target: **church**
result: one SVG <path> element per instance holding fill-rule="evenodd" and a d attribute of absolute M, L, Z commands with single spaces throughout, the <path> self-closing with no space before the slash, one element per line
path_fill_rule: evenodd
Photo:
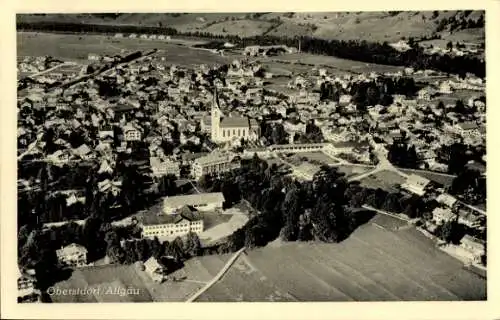
<path fill-rule="evenodd" d="M 203 131 L 210 132 L 212 141 L 216 143 L 233 142 L 237 141 L 238 142 L 242 139 L 249 141 L 254 141 L 260 138 L 260 128 L 256 120 L 245 117 L 237 116 L 231 116 L 225 117 L 220 110 L 218 98 L 217 94 L 217 90 L 215 90 L 210 117 L 206 117 L 202 118 L 201 127 Z"/>

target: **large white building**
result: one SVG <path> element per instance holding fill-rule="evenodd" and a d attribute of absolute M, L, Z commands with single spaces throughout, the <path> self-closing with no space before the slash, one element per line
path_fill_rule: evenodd
<path fill-rule="evenodd" d="M 181 208 L 185 206 L 189 206 L 194 208 L 200 211 L 213 211 L 222 208 L 224 200 L 225 200 L 223 194 L 219 192 L 214 193 L 204 193 L 189 195 L 184 195 L 168 197 L 164 198 L 163 212 L 167 214 L 174 214 Z"/>
<path fill-rule="evenodd" d="M 203 218 L 198 212 L 186 206 L 185 206 L 179 210 L 176 210 L 174 214 L 161 214 L 144 216 L 142 220 L 142 235 L 144 238 L 165 237 L 174 237 L 184 235 L 190 232 L 199 233 L 203 232 Z"/>
<path fill-rule="evenodd" d="M 240 167 L 240 162 L 234 157 L 237 157 L 233 154 L 212 153 L 202 157 L 195 159 L 192 165 L 192 174 L 195 179 L 198 179 L 204 175 L 213 173 L 217 174 L 231 170 Z"/>
<path fill-rule="evenodd" d="M 171 174 L 177 177 L 181 176 L 180 175 L 180 168 L 179 163 L 175 162 L 176 161 L 167 160 L 165 161 L 158 157 L 150 157 L 150 164 L 153 175 L 159 177 Z"/>
<path fill-rule="evenodd" d="M 260 128 L 256 120 L 245 117 L 233 117 L 235 116 L 224 117 L 220 109 L 217 94 L 217 90 L 215 90 L 214 99 L 212 106 L 211 114 L 210 118 L 206 117 L 202 119 L 201 126 L 203 130 L 211 132 L 211 140 L 216 143 L 221 143 L 225 142 L 238 141 L 242 139 L 249 141 L 254 141 L 258 139 L 260 135 Z"/>
<path fill-rule="evenodd" d="M 58 259 L 60 263 L 68 266 L 79 267 L 87 265 L 87 254 L 88 252 L 86 248 L 81 245 L 74 243 L 60 249 L 56 250 L 56 254 Z"/>

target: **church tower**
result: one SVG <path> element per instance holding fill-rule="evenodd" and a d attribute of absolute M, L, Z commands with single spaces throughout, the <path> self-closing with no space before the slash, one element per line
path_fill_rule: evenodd
<path fill-rule="evenodd" d="M 215 142 L 219 140 L 220 124 L 220 111 L 218 102 L 217 89 L 216 87 L 214 90 L 214 95 L 211 112 L 211 139 L 214 143 Z"/>

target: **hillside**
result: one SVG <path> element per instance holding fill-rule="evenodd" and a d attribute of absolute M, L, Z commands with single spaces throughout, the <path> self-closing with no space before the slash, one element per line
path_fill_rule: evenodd
<path fill-rule="evenodd" d="M 346 240 L 338 244 L 314 243 L 281 243 L 277 241 L 263 248 L 252 250 L 241 256 L 221 280 L 200 296 L 198 301 L 225 302 L 245 301 L 250 302 L 289 301 L 435 301 L 480 300 L 486 299 L 486 280 L 477 275 L 465 270 L 460 262 L 437 249 L 431 241 L 416 230 L 390 217 L 378 216 L 357 230 Z"/>
<path fill-rule="evenodd" d="M 243 37 L 268 34 L 278 36 L 289 36 L 293 35 L 310 36 L 327 39 L 342 39 L 347 40 L 356 39 L 374 41 L 396 41 L 403 38 L 429 36 L 438 31 L 446 41 L 449 37 L 457 41 L 455 34 L 459 34 L 458 38 L 462 41 L 484 41 L 484 28 L 480 28 L 482 35 L 466 26 L 468 21 L 476 21 L 485 13 L 480 11 L 443 11 L 439 12 L 425 11 L 404 11 L 402 12 L 364 12 L 310 13 L 304 12 L 294 13 L 150 13 L 96 14 L 46 14 L 42 15 L 38 14 L 18 15 L 18 22 L 34 23 L 43 21 L 117 25 L 129 25 L 173 28 L 180 32 L 208 32 L 214 34 L 239 35 Z M 457 21 L 447 21 L 451 18 Z"/>

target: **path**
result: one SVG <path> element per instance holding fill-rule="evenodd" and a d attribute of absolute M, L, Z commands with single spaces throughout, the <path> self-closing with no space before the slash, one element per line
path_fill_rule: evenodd
<path fill-rule="evenodd" d="M 72 62 L 66 62 L 59 64 L 53 67 L 39 72 L 26 77 L 27 78 L 34 78 L 43 74 L 48 73 L 63 66 L 72 65 L 76 65 L 76 63 Z"/>
<path fill-rule="evenodd" d="M 400 216 L 393 214 L 390 213 L 382 210 L 376 209 L 368 205 L 362 205 L 362 209 L 363 207 L 364 209 L 376 212 L 376 213 L 385 215 L 401 220 L 409 223 L 412 221 Z"/>
<path fill-rule="evenodd" d="M 244 252 L 246 248 L 244 246 L 243 248 L 236 252 L 228 261 L 215 277 L 210 281 L 203 287 L 188 299 L 186 302 L 193 302 L 219 280 L 229 269 L 234 263 L 239 256 Z"/>

